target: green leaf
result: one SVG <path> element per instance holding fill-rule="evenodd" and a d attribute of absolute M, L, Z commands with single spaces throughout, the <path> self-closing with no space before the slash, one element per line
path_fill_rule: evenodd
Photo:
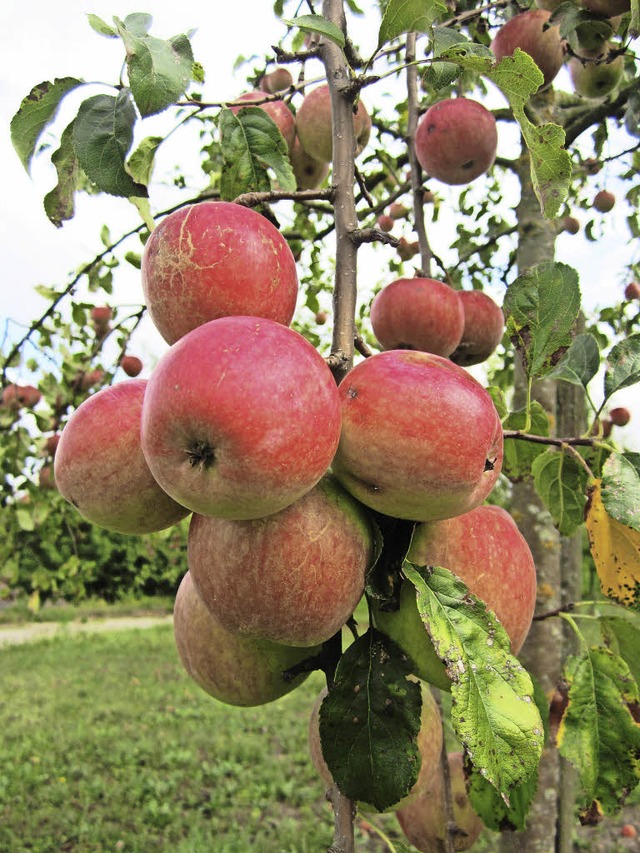
<path fill-rule="evenodd" d="M 439 16 L 447 11 L 447 7 L 439 0 L 389 0 L 383 15 L 378 37 L 378 48 L 405 33 L 410 32 L 429 33 L 434 22 Z"/>
<path fill-rule="evenodd" d="M 501 420 L 503 420 L 509 413 L 508 405 L 504 391 L 498 386 L 490 386 L 486 389 L 491 397 Z"/>
<path fill-rule="evenodd" d="M 320 15 L 315 15 L 311 14 L 307 15 L 298 16 L 291 20 L 282 21 L 288 26 L 295 27 L 306 33 L 318 33 L 328 39 L 342 49 L 345 47 L 345 37 L 343 32 L 337 25 Z"/>
<path fill-rule="evenodd" d="M 427 66 L 422 75 L 422 79 L 424 86 L 429 87 L 437 91 L 450 85 L 459 77 L 462 72 L 459 66 L 453 63 L 436 61 Z"/>
<path fill-rule="evenodd" d="M 556 380 L 562 380 L 585 388 L 598 371 L 600 366 L 600 351 L 595 337 L 588 333 L 577 335 L 569 348 L 553 370 L 548 374 L 548 378 Z"/>
<path fill-rule="evenodd" d="M 93 13 L 89 13 L 87 16 L 88 21 L 93 30 L 100 35 L 110 38 L 117 38 L 118 34 L 116 30 L 108 24 L 101 18 Z"/>
<path fill-rule="evenodd" d="M 127 170 L 134 180 L 147 186 L 150 182 L 154 165 L 155 156 L 158 148 L 164 140 L 164 137 L 156 136 L 151 136 L 143 139 L 129 158 L 126 165 Z"/>
<path fill-rule="evenodd" d="M 43 131 L 55 118 L 61 102 L 65 95 L 79 86 L 84 84 L 84 80 L 71 77 L 66 77 L 43 82 L 33 87 L 27 96 L 23 99 L 17 112 L 12 119 L 10 126 L 12 143 L 25 169 L 29 171 L 31 161 L 38 141 Z"/>
<path fill-rule="evenodd" d="M 75 151 L 81 166 L 89 179 L 102 191 L 117 196 L 148 196 L 146 187 L 134 181 L 125 169 L 125 159 L 133 140 L 133 128 L 136 117 L 129 90 L 122 90 L 117 97 L 106 95 L 97 95 L 86 100 L 81 105 L 74 123 L 73 134 L 73 142 Z"/>
<path fill-rule="evenodd" d="M 616 344 L 609 353 L 606 360 L 604 383 L 604 390 L 605 400 L 609 399 L 615 392 L 640 381 L 640 334 L 634 334 Z"/>
<path fill-rule="evenodd" d="M 604 648 L 593 648 L 569 659 L 566 668 L 565 677 L 569 685 L 569 702 L 559 727 L 557 742 L 560 753 L 577 768 L 583 790 L 582 804 L 586 809 L 596 800 L 605 814 L 615 814 L 623 804 L 624 796 L 640 782 L 640 727 L 631 712 L 631 707 L 636 707 L 639 700 L 638 688 L 625 661 Z"/>
<path fill-rule="evenodd" d="M 588 476 L 584 467 L 576 460 L 563 451 L 550 448 L 534 460 L 532 467 L 535 488 L 552 517 L 557 528 L 565 536 L 571 536 L 583 524 L 586 501 L 586 491 Z"/>
<path fill-rule="evenodd" d="M 495 58 L 491 50 L 483 45 L 470 42 L 458 42 L 441 53 L 439 58 L 444 61 L 454 62 L 463 69 L 473 71 L 480 73 L 485 73 L 491 69 Z"/>
<path fill-rule="evenodd" d="M 49 220 L 57 227 L 61 227 L 64 222 L 73 218 L 75 211 L 74 202 L 78 176 L 79 166 L 73 145 L 73 120 L 65 129 L 62 134 L 59 147 L 52 155 L 52 162 L 56 169 L 58 180 L 57 184 L 44 198 L 44 207 Z"/>
<path fill-rule="evenodd" d="M 31 511 L 19 506 L 16 510 L 16 519 L 21 530 L 29 532 L 35 530 L 35 522 Z"/>
<path fill-rule="evenodd" d="M 540 377 L 550 372 L 567 350 L 572 341 L 572 330 L 580 308 L 580 294 L 577 272 L 571 267 L 563 263 L 545 262 L 536 265 L 516 278 L 507 289 L 503 306 L 505 315 L 507 332 L 512 342 L 521 355 L 528 377 Z"/>
<path fill-rule="evenodd" d="M 143 117 L 159 113 L 176 102 L 185 93 L 192 78 L 193 63 L 194 59 L 190 41 L 186 35 L 180 35 L 168 40 L 162 40 L 148 35 L 143 28 L 143 23 L 136 18 L 134 32 L 128 27 L 132 15 L 124 23 L 115 18 L 119 33 L 126 47 L 126 59 L 131 89 L 136 105 Z"/>
<path fill-rule="evenodd" d="M 409 666 L 405 656 L 384 634 L 372 629 L 353 642 L 339 660 L 334 685 L 321 705 L 319 721 L 323 756 L 335 781 L 342 792 L 351 799 L 369 804 L 381 812 L 403 799 L 415 782 L 419 773 L 420 759 L 416 738 L 420 728 L 421 708 L 421 688 L 416 682 L 408 680 Z"/>
<path fill-rule="evenodd" d="M 535 773 L 541 756 L 544 734 L 540 713 L 532 699 L 533 687 L 530 677 L 515 657 L 510 654 L 510 643 L 505 630 L 485 604 L 469 592 L 465 584 L 444 568 L 418 568 L 405 561 L 403 571 L 415 588 L 418 609 L 431 637 L 437 654 L 445 663 L 452 682 L 452 723 L 473 764 L 508 802 L 508 793 Z"/>
<path fill-rule="evenodd" d="M 295 190 L 296 183 L 288 156 L 287 144 L 275 123 L 267 113 L 258 107 L 242 107 L 236 115 L 229 109 L 223 109 L 218 117 L 221 136 L 221 146 L 224 163 L 221 178 L 221 197 L 225 200 L 232 200 L 242 193 L 250 191 L 268 191 L 271 186 L 266 168 L 273 169 L 277 183 L 282 190 Z"/>
<path fill-rule="evenodd" d="M 153 19 L 151 15 L 147 13 L 131 13 L 124 18 L 124 25 L 129 32 L 136 36 L 143 37 L 147 35 L 153 22 Z"/>
<path fill-rule="evenodd" d="M 564 148 L 565 132 L 560 126 L 550 123 L 539 126 L 534 125 L 526 115 L 525 108 L 530 98 L 543 82 L 543 76 L 531 57 L 517 47 L 512 56 L 503 58 L 487 75 L 504 94 L 521 129 L 522 134 L 530 154 L 531 175 L 534 189 L 545 217 L 550 219 L 556 216 L 568 195 L 571 177 L 571 157 Z"/>
<path fill-rule="evenodd" d="M 511 481 L 519 481 L 530 478 L 532 474 L 531 470 L 534 460 L 546 451 L 546 445 L 519 439 L 510 438 L 505 440 L 504 445 L 503 472 Z M 523 430 L 528 426 L 528 433 L 536 435 L 549 436 L 549 418 L 546 411 L 539 401 L 534 400 L 529 408 L 528 418 L 526 409 L 511 412 L 503 422 L 504 430 Z"/>
<path fill-rule="evenodd" d="M 624 617 L 601 615 L 600 620 L 600 625 L 607 644 L 613 653 L 620 656 L 626 663 L 636 683 L 640 685 L 640 626 L 637 614 L 627 611 Z"/>
<path fill-rule="evenodd" d="M 602 498 L 607 514 L 617 521 L 635 530 L 640 532 L 640 454 L 636 453 L 625 454 L 611 453 L 603 466 L 602 483 Z"/>

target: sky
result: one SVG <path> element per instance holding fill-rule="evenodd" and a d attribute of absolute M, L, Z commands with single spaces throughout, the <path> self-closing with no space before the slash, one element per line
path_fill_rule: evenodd
<path fill-rule="evenodd" d="M 195 58 L 205 66 L 206 81 L 202 96 L 211 100 L 231 99 L 244 89 L 243 73 L 232 70 L 238 56 L 262 55 L 282 35 L 281 25 L 273 14 L 271 0 L 240 0 L 235 6 L 242 22 L 236 27 L 228 4 L 222 17 L 218 4 L 189 0 L 157 0 L 131 6 L 96 0 L 67 0 L 62 4 L 33 0 L 29 3 L 3 0 L 0 11 L 0 161 L 3 165 L 3 191 L 0 197 L 0 246 L 2 261 L 0 280 L 0 334 L 4 334 L 6 319 L 10 318 L 10 335 L 15 338 L 46 304 L 34 291 L 34 285 L 66 282 L 72 270 L 93 257 L 100 250 L 99 233 L 103 222 L 109 223 L 113 236 L 140 222 L 135 211 L 125 199 L 77 197 L 77 217 L 58 230 L 45 218 L 41 199 L 56 181 L 46 157 L 35 161 L 28 176 L 9 142 L 9 123 L 24 96 L 37 83 L 57 77 L 74 76 L 87 80 L 112 82 L 122 59 L 121 41 L 103 39 L 88 26 L 86 15 L 93 12 L 111 24 L 114 14 L 121 18 L 137 10 L 153 15 L 152 34 L 165 38 L 194 29 L 192 40 Z M 606 244 L 588 243 L 580 236 L 561 235 L 557 242 L 557 259 L 575 266 L 580 270 L 583 303 L 588 312 L 618 302 L 627 282 L 612 272 L 612 261 L 629 240 L 623 205 L 618 203 L 608 218 Z M 612 404 L 629 406 L 633 415 L 632 424 L 619 434 L 631 448 L 640 450 L 640 393 L 637 386 L 617 394 Z M 138 354 L 145 360 L 154 359 L 167 347 L 146 319 L 138 332 Z M 170 176 L 173 165 L 183 157 L 187 140 L 179 135 L 163 150 L 155 173 Z M 139 274 L 132 267 L 122 279 L 116 297 L 122 304 L 142 302 Z M 64 127 L 81 99 L 104 89 L 83 87 L 83 91 L 61 111 L 60 127 Z M 445 217 L 432 233 L 432 244 L 451 237 L 451 221 Z M 364 49 L 374 47 L 377 18 L 368 14 Z M 161 210 L 164 190 L 160 187 L 152 199 L 153 208 Z M 598 176 L 593 191 L 607 184 L 607 169 Z M 577 217 L 585 223 L 587 216 L 579 211 Z M 361 279 L 369 277 L 365 266 Z"/>

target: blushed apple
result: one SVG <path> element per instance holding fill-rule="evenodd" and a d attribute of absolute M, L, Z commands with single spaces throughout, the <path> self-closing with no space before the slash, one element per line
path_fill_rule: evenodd
<path fill-rule="evenodd" d="M 237 114 L 242 107 L 237 103 L 242 102 L 247 106 L 251 106 L 255 101 L 264 101 L 255 105 L 266 112 L 277 126 L 285 140 L 289 149 L 293 146 L 296 133 L 296 120 L 291 110 L 283 100 L 279 99 L 265 101 L 265 91 L 256 90 L 243 93 L 235 99 L 235 105 L 230 107 L 233 113 Z"/>
<path fill-rule="evenodd" d="M 283 645 L 241 636 L 222 627 L 204 606 L 187 571 L 181 582 L 174 603 L 174 635 L 179 656 L 187 673 L 204 691 L 219 701 L 234 706 L 257 706 L 271 702 L 290 692 L 307 678 L 306 672 L 291 678 L 285 676 L 286 671 L 319 652 L 319 647 L 308 649 Z"/>
<path fill-rule="evenodd" d="M 503 337 L 505 326 L 503 310 L 486 292 L 475 290 L 458 292 L 464 315 L 464 327 L 461 339 L 455 350 L 450 356 L 452 361 L 462 366 L 468 366 L 484 362 L 496 349 Z"/>
<path fill-rule="evenodd" d="M 449 356 L 460 343 L 464 327 L 464 310 L 458 292 L 445 283 L 431 278 L 416 277 L 398 279 L 383 287 L 375 296 L 371 304 L 370 318 L 374 334 L 383 349 L 408 349 L 434 353 L 443 356 Z"/>
<path fill-rule="evenodd" d="M 242 521 L 212 518 L 194 514 L 191 519 L 188 541 L 188 564 L 192 579 L 206 607 L 225 629 L 244 635 L 295 646 L 310 646 L 327 641 L 348 621 L 364 592 L 365 575 L 374 558 L 374 537 L 372 525 L 364 508 L 345 491 L 333 477 L 326 476 L 311 491 L 282 511 L 264 518 Z"/>
<path fill-rule="evenodd" d="M 16 411 L 22 408 L 32 408 L 42 399 L 42 394 L 39 389 L 31 385 L 21 385 L 14 383 L 4 387 L 1 397 L 2 405 L 12 410 Z"/>
<path fill-rule="evenodd" d="M 557 23 L 547 27 L 551 14 L 547 9 L 531 9 L 515 15 L 502 25 L 492 40 L 491 47 L 497 61 L 513 55 L 516 48 L 520 48 L 530 56 L 543 74 L 542 88 L 548 87 L 559 72 L 565 60 L 566 46 Z"/>
<path fill-rule="evenodd" d="M 332 159 L 333 142 L 332 135 L 332 117 L 330 91 L 328 85 L 324 84 L 311 89 L 305 96 L 296 114 L 296 124 L 297 134 L 303 149 L 314 159 L 330 163 Z M 355 152 L 356 156 L 362 152 L 370 138 L 372 124 L 370 116 L 363 102 L 359 99 L 356 112 L 353 117 L 353 123 L 356 147 Z"/>
<path fill-rule="evenodd" d="M 85 519 L 101 527 L 124 534 L 141 534 L 163 529 L 175 524 L 188 514 L 188 510 L 171 499 L 161 488 L 153 477 L 143 456 L 140 440 L 140 428 L 142 404 L 147 384 L 146 380 L 129 379 L 98 391 L 86 399 L 73 413 L 64 427 L 55 453 L 54 470 L 56 484 L 63 497 L 72 504 Z"/>
<path fill-rule="evenodd" d="M 291 321 L 296 305 L 298 282 L 295 260 L 285 239 L 270 221 L 253 210 L 234 203 L 215 201 L 188 205 L 165 217 L 151 234 L 145 246 L 142 261 L 142 283 L 149 314 L 164 339 L 171 344 L 193 329 L 207 321 L 230 315 L 247 315 L 263 317 L 288 325 Z"/>
<path fill-rule="evenodd" d="M 615 194 L 608 190 L 599 190 L 593 198 L 592 205 L 594 209 L 601 213 L 606 213 L 612 210 L 615 205 L 616 199 Z"/>
<path fill-rule="evenodd" d="M 626 300 L 630 301 L 631 300 L 640 298 L 640 283 L 635 281 L 629 283 L 625 286 L 624 295 Z"/>
<path fill-rule="evenodd" d="M 303 149 L 297 136 L 290 152 L 290 159 L 298 190 L 310 190 L 317 189 L 323 184 L 329 173 L 330 169 L 330 164 L 313 158 Z"/>
<path fill-rule="evenodd" d="M 416 157 L 427 175 L 450 185 L 468 184 L 490 169 L 495 159 L 498 140 L 496 122 L 493 114 L 477 101 L 467 98 L 460 97 L 442 100 L 431 106 L 421 118 L 416 129 L 415 142 Z"/>
<path fill-rule="evenodd" d="M 502 425 L 489 393 L 465 369 L 438 355 L 416 351 L 392 350 L 373 355 L 357 364 L 344 378 L 338 387 L 342 413 L 342 432 L 332 469 L 343 484 L 358 500 L 377 511 L 396 518 L 421 521 L 445 518 L 467 512 L 482 503 L 492 489 L 501 470 L 503 451 Z"/>
<path fill-rule="evenodd" d="M 560 220 L 560 224 L 563 231 L 572 235 L 574 235 L 578 233 L 580 229 L 580 223 L 578 219 L 572 216 L 565 216 Z"/>
<path fill-rule="evenodd" d="M 272 320 L 234 315 L 211 321 L 186 334 L 161 357 L 149 379 L 142 415 L 142 447 L 150 469 L 160 485 L 177 501 L 200 515 L 240 519 L 258 518 L 280 511 L 310 491 L 328 470 L 338 442 L 340 431 L 340 407 L 335 380 L 321 355 L 301 334 Z"/>
<path fill-rule="evenodd" d="M 270 94 L 274 94 L 285 91 L 293 85 L 293 79 L 289 70 L 284 67 L 277 67 L 272 71 L 264 75 L 261 79 L 259 84 L 262 91 Z"/>
<path fill-rule="evenodd" d="M 121 358 L 119 363 L 124 372 L 130 377 L 135 378 L 142 372 L 143 364 L 139 357 L 128 354 L 124 354 Z"/>
<path fill-rule="evenodd" d="M 612 424 L 620 427 L 625 426 L 631 421 L 631 414 L 628 408 L 624 407 L 615 407 L 609 411 L 609 418 Z"/>

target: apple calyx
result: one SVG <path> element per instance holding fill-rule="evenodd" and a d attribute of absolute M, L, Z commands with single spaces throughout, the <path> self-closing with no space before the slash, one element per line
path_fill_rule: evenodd
<path fill-rule="evenodd" d="M 193 468 L 199 467 L 201 470 L 205 470 L 213 466 L 215 459 L 215 449 L 207 440 L 196 440 L 185 452 L 189 460 L 190 464 Z"/>

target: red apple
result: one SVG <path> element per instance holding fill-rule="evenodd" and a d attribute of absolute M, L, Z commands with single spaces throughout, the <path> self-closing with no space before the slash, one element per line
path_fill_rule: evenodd
<path fill-rule="evenodd" d="M 229 315 L 248 315 L 269 318 L 285 325 L 291 322 L 296 305 L 298 282 L 295 261 L 286 240 L 267 219 L 249 208 L 226 202 L 203 202 L 187 206 L 167 216 L 152 233 L 146 244 L 142 261 L 142 283 L 149 313 L 155 325 L 168 343 L 173 343 L 189 331 L 210 320 Z"/>
<path fill-rule="evenodd" d="M 290 159 L 296 181 L 297 190 L 310 190 L 317 189 L 323 184 L 329 173 L 330 169 L 330 163 L 317 160 L 310 156 L 302 147 L 297 136 L 290 153 Z"/>
<path fill-rule="evenodd" d="M 314 159 L 330 163 L 332 159 L 332 118 L 330 92 L 328 85 L 324 84 L 313 89 L 306 94 L 296 114 L 296 125 L 298 137 L 303 148 Z M 353 122 L 356 145 L 356 156 L 363 150 L 369 139 L 371 131 L 371 119 L 366 108 L 360 100 L 353 118 Z"/>
<path fill-rule="evenodd" d="M 464 325 L 464 314 L 458 291 L 454 290 L 448 285 L 435 279 L 417 277 L 399 279 L 387 285 L 377 293 L 371 304 L 370 317 L 373 331 L 383 350 L 410 349 L 448 356 L 456 349 L 462 336 Z"/>
<path fill-rule="evenodd" d="M 580 223 L 578 219 L 572 216 L 565 216 L 560 220 L 561 230 L 570 234 L 574 235 L 578 233 L 580 229 Z"/>
<path fill-rule="evenodd" d="M 242 107 L 238 105 L 238 102 L 242 102 L 247 106 L 251 106 L 252 102 L 259 101 L 264 101 L 264 102 L 255 105 L 267 113 L 277 126 L 285 140 L 289 149 L 293 146 L 296 133 L 296 121 L 294 116 L 289 107 L 281 99 L 265 101 L 265 97 L 265 91 L 255 91 L 245 92 L 235 99 L 236 106 L 230 107 L 233 113 L 237 114 Z"/>
<path fill-rule="evenodd" d="M 120 360 L 120 366 L 129 377 L 137 377 L 141 372 L 143 368 L 143 364 L 140 358 L 132 355 L 124 354 Z"/>
<path fill-rule="evenodd" d="M 393 220 L 406 218 L 410 212 L 408 208 L 404 205 L 400 203 L 394 202 L 389 207 L 389 215 Z"/>
<path fill-rule="evenodd" d="M 558 73 L 564 62 L 566 49 L 565 41 L 561 38 L 558 24 L 544 29 L 552 13 L 544 9 L 532 9 L 513 16 L 497 32 L 491 44 L 491 48 L 498 62 L 505 57 L 512 56 L 516 48 L 520 48 L 530 56 L 543 74 L 542 88 L 549 86 Z"/>
<path fill-rule="evenodd" d="M 274 94 L 285 91 L 293 85 L 293 79 L 289 70 L 284 67 L 277 67 L 272 71 L 264 75 L 260 81 L 260 89 L 265 93 Z"/>
<path fill-rule="evenodd" d="M 404 237 L 400 237 L 397 249 L 398 254 L 402 261 L 409 261 L 418 254 L 420 250 L 418 241 L 409 241 Z"/>
<path fill-rule="evenodd" d="M 55 433 L 48 437 L 45 442 L 44 447 L 45 454 L 50 456 L 54 456 L 61 437 L 60 433 Z"/>
<path fill-rule="evenodd" d="M 607 416 L 606 418 L 595 419 L 590 431 L 590 435 L 597 437 L 608 438 L 611 434 L 613 423 Z"/>
<path fill-rule="evenodd" d="M 315 313 L 315 320 L 318 325 L 324 325 L 327 321 L 329 316 L 326 311 L 321 310 Z"/>
<path fill-rule="evenodd" d="M 56 488 L 56 484 L 52 465 L 45 465 L 39 470 L 38 480 L 40 488 L 46 490 L 51 490 Z"/>
<path fill-rule="evenodd" d="M 295 646 L 308 646 L 326 642 L 348 621 L 364 592 L 365 575 L 373 560 L 374 548 L 373 530 L 365 510 L 331 477 L 325 477 L 311 491 L 282 511 L 264 518 L 242 521 L 212 518 L 194 514 L 190 525 L 188 543 L 188 564 L 192 579 L 206 607 L 225 629 L 245 635 Z"/>
<path fill-rule="evenodd" d="M 21 408 L 33 408 L 43 396 L 37 387 L 30 385 L 19 385 L 14 383 L 7 386 L 3 389 L 1 398 L 3 406 L 16 411 Z"/>
<path fill-rule="evenodd" d="M 594 197 L 592 204 L 594 209 L 601 213 L 605 213 L 610 211 L 614 207 L 616 199 L 613 192 L 606 190 L 600 190 Z"/>
<path fill-rule="evenodd" d="M 590 175 L 594 175 L 599 173 L 602 169 L 602 163 L 595 158 L 587 158 L 583 161 L 582 166 L 586 174 Z"/>
<path fill-rule="evenodd" d="M 445 849 L 445 841 L 447 830 L 447 821 L 444 796 L 444 780 L 439 764 L 431 767 L 430 783 L 427 789 L 412 802 L 396 811 L 396 816 L 406 837 L 415 848 L 423 853 L 442 853 Z M 482 832 L 483 823 L 472 807 L 467 793 L 462 752 L 456 752 L 448 754 L 449 772 L 453 801 L 453 814 L 456 831 L 453 837 L 454 850 L 461 851 L 470 849 Z"/>
<path fill-rule="evenodd" d="M 415 351 L 394 350 L 375 354 L 359 363 L 345 376 L 338 389 L 342 408 L 342 433 L 332 468 L 347 490 L 368 507 L 392 517 L 420 521 L 446 518 L 467 512 L 482 503 L 494 486 L 502 466 L 503 444 L 501 422 L 490 395 L 465 369 L 438 355 Z"/>
<path fill-rule="evenodd" d="M 65 499 L 74 505 L 82 516 L 96 525 L 121 533 L 140 534 L 163 529 L 175 524 L 189 513 L 186 509 L 173 501 L 155 481 L 145 461 L 140 444 L 140 427 L 142 404 L 147 384 L 146 380 L 130 379 L 105 388 L 86 399 L 70 417 L 62 432 L 55 456 L 54 470 L 56 485 Z"/>
<path fill-rule="evenodd" d="M 640 283 L 633 281 L 626 285 L 624 293 L 625 299 L 627 300 L 640 299 Z"/>
<path fill-rule="evenodd" d="M 203 690 L 220 702 L 236 706 L 255 706 L 269 703 L 290 692 L 304 681 L 308 674 L 299 674 L 292 678 L 285 677 L 284 672 L 320 651 L 319 647 L 308 649 L 283 645 L 241 636 L 222 627 L 204 606 L 187 572 L 181 582 L 176 596 L 174 608 L 174 635 L 179 656 L 187 673 Z"/>
<path fill-rule="evenodd" d="M 419 121 L 415 137 L 415 153 L 420 164 L 428 175 L 449 185 L 460 185 L 469 183 L 490 169 L 495 159 L 497 146 L 497 127 L 493 114 L 477 101 L 459 97 L 441 101 L 431 106 Z"/>
<path fill-rule="evenodd" d="M 484 362 L 495 350 L 501 341 L 504 333 L 505 324 L 503 311 L 489 295 L 481 291 L 474 290 L 458 292 L 464 315 L 464 328 L 461 339 L 457 347 L 450 357 L 457 365 L 468 366 Z"/>
<path fill-rule="evenodd" d="M 631 414 L 629 410 L 625 407 L 617 407 L 610 410 L 609 415 L 610 420 L 613 425 L 621 427 L 625 426 L 630 422 Z"/>
<path fill-rule="evenodd" d="M 82 371 L 76 374 L 72 383 L 75 390 L 87 391 L 97 385 L 102 381 L 105 371 L 101 368 L 97 368 L 90 371 Z"/>
<path fill-rule="evenodd" d="M 637 838 L 637 830 L 633 824 L 624 824 L 620 830 L 620 836 L 628 838 Z"/>
<path fill-rule="evenodd" d="M 103 329 L 109 326 L 109 322 L 113 316 L 113 312 L 111 307 L 107 305 L 103 306 L 94 306 L 91 310 L 91 319 L 93 324 L 96 329 L 99 328 Z"/>
<path fill-rule="evenodd" d="M 254 317 L 236 316 L 210 321 L 184 336 L 161 357 L 151 376 L 144 401 L 142 424 L 142 448 L 152 472 L 160 485 L 178 502 L 198 513 L 223 518 L 247 519 L 258 518 L 280 511 L 309 492 L 329 468 L 340 434 L 340 406 L 335 381 L 323 358 L 301 334 L 274 321 Z"/>
<path fill-rule="evenodd" d="M 383 231 L 388 233 L 392 231 L 394 227 L 395 223 L 394 219 L 389 215 L 385 214 L 381 214 L 377 219 L 376 226 Z"/>

